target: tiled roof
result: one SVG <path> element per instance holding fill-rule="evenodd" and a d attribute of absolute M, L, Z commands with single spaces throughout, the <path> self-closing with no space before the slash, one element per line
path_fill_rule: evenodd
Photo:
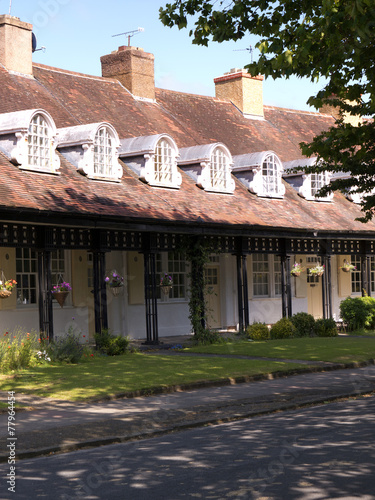
<path fill-rule="evenodd" d="M 140 181 L 126 164 L 122 163 L 124 174 L 119 184 L 89 180 L 83 176 L 61 155 L 60 176 L 21 171 L 0 152 L 0 211 L 10 210 L 20 213 L 41 213 L 82 217 L 92 221 L 142 222 L 152 224 L 160 223 L 179 225 L 199 222 L 229 229 L 283 228 L 305 230 L 342 231 L 375 231 L 375 224 L 363 225 L 353 219 L 361 215 L 360 208 L 336 192 L 333 204 L 303 200 L 290 185 L 286 184 L 285 199 L 265 199 L 252 194 L 236 179 L 234 195 L 209 193 L 198 188 L 190 177 L 182 171 L 182 184 L 179 190 L 152 187 Z M 216 142 L 225 143 L 233 155 L 272 150 L 284 161 L 302 157 L 297 144 L 303 140 L 308 140 L 332 123 L 330 116 L 265 107 L 265 119 L 252 120 L 244 117 L 231 103 L 214 98 L 156 89 L 156 103 L 135 99 L 121 84 L 104 78 L 92 77 L 37 65 L 33 68 L 35 79 L 12 75 L 0 68 L 0 113 L 41 107 L 50 113 L 58 128 L 96 122 L 109 122 L 116 128 L 120 139 L 164 133 L 170 134 L 180 148 Z"/>

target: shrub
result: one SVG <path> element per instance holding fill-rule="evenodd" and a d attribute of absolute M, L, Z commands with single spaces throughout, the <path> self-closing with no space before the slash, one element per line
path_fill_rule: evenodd
<path fill-rule="evenodd" d="M 352 330 L 364 328 L 372 328 L 375 324 L 375 299 L 371 297 L 358 297 L 354 298 L 348 297 L 340 303 L 340 315 L 344 323 L 346 323 L 349 330 Z"/>
<path fill-rule="evenodd" d="M 95 336 L 96 346 L 101 352 L 110 356 L 120 355 L 126 353 L 128 349 L 129 345 L 129 337 L 115 336 L 108 331 L 110 330 L 103 330 L 100 334 L 96 333 Z"/>
<path fill-rule="evenodd" d="M 80 343 L 80 335 L 72 332 L 69 332 L 68 334 L 56 340 L 51 341 L 46 348 L 46 352 L 51 360 L 51 361 L 55 362 L 78 363 L 81 359 L 83 355 L 85 347 Z"/>
<path fill-rule="evenodd" d="M 218 332 L 213 330 L 209 330 L 208 328 L 202 329 L 204 328 L 200 328 L 194 335 L 192 339 L 192 344 L 195 345 L 206 345 L 220 343 L 225 343 L 226 341 Z"/>
<path fill-rule="evenodd" d="M 270 337 L 270 332 L 268 326 L 264 323 L 258 322 L 254 322 L 253 324 L 248 326 L 246 329 L 245 333 L 247 337 L 253 340 L 268 340 Z"/>
<path fill-rule="evenodd" d="M 314 331 L 315 318 L 312 315 L 305 312 L 300 312 L 293 315 L 291 319 L 292 322 L 295 327 L 295 331 L 294 336 L 297 337 L 310 336 Z"/>
<path fill-rule="evenodd" d="M 282 318 L 273 325 L 270 332 L 270 335 L 272 339 L 280 339 L 289 338 L 293 337 L 294 334 L 296 329 L 294 325 L 290 319 L 286 318 Z"/>
<path fill-rule="evenodd" d="M 22 329 L 18 328 L 12 332 L 5 332 L 0 343 L 0 365 L 1 371 L 5 372 L 29 367 L 33 361 L 33 354 L 38 346 L 38 337 L 35 332 L 29 333 L 25 333 Z"/>
<path fill-rule="evenodd" d="M 331 337 L 336 336 L 338 335 L 336 323 L 334 319 L 333 318 L 330 318 L 326 319 L 320 319 L 316 320 L 314 330 L 315 334 L 320 337 Z"/>

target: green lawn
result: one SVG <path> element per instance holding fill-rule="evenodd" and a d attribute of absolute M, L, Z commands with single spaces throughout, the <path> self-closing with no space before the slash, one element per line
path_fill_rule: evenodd
<path fill-rule="evenodd" d="M 155 388 L 207 380 L 220 380 L 225 378 L 289 370 L 302 367 L 299 363 L 293 364 L 281 362 L 258 361 L 235 359 L 196 357 L 188 357 L 139 354 L 129 354 L 115 357 L 101 357 L 77 365 L 41 366 L 22 371 L 15 375 L 0 375 L 0 389 L 5 391 L 12 390 L 19 393 L 29 393 L 40 396 L 54 397 L 60 399 L 79 400 L 109 396 L 131 391 L 143 390 L 152 393 Z"/>
<path fill-rule="evenodd" d="M 315 337 L 311 338 L 307 338 L 276 340 L 261 342 L 238 341 L 225 344 L 192 347 L 185 350 L 187 351 L 206 354 L 208 353 L 223 354 L 236 354 L 286 359 L 339 362 L 364 361 L 375 358 L 375 338 L 353 337 L 342 337 L 322 338 Z"/>
<path fill-rule="evenodd" d="M 297 360 L 342 362 L 364 361 L 375 358 L 375 338 L 353 337 L 337 337 L 335 338 L 310 338 L 279 340 L 264 342 L 235 341 L 227 344 L 214 345 L 188 348 L 186 352 L 202 353 L 202 356 L 174 356 L 160 354 L 156 355 L 137 353 L 114 357 L 96 357 L 75 365 L 42 365 L 9 375 L 0 375 L 0 390 L 31 394 L 75 401 L 116 395 L 136 391 L 142 391 L 150 394 L 160 388 L 203 381 L 218 381 L 232 377 L 249 376 L 292 370 L 307 367 Z M 281 359 L 279 361 L 214 357 L 206 357 L 206 353 L 247 355 Z M 296 360 L 290 363 L 282 361 L 282 359 Z"/>

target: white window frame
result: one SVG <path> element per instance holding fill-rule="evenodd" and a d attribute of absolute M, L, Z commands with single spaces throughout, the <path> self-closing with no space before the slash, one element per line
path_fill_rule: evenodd
<path fill-rule="evenodd" d="M 36 250 L 22 247 L 18 247 L 16 250 L 16 270 L 17 292 L 17 307 L 36 307 L 38 303 L 38 263 Z"/>
<path fill-rule="evenodd" d="M 155 183 L 165 186 L 172 185 L 173 181 L 173 167 L 176 162 L 176 154 L 173 147 L 171 143 L 167 138 L 163 137 L 157 143 L 155 148 L 154 165 L 154 179 Z"/>
<path fill-rule="evenodd" d="M 94 176 L 97 176 L 105 178 L 113 178 L 113 173 L 114 165 L 116 161 L 115 149 L 113 143 L 113 134 L 111 134 L 109 128 L 105 126 L 100 126 L 95 134 L 94 143 Z"/>
<path fill-rule="evenodd" d="M 283 167 L 281 161 L 275 153 L 271 152 L 267 152 L 262 159 L 260 164 L 253 169 L 253 178 L 249 185 L 250 191 L 261 197 L 278 198 L 283 198 L 285 191 L 285 187 L 282 180 Z"/>
<path fill-rule="evenodd" d="M 331 176 L 330 172 L 318 172 L 320 173 L 302 174 L 303 183 L 299 190 L 299 194 L 308 201 L 328 202 L 332 201 L 334 194 L 330 193 L 323 197 L 317 197 L 316 194 L 323 186 L 329 184 Z"/>
<path fill-rule="evenodd" d="M 277 298 L 281 298 L 281 261 L 280 256 L 272 254 L 257 253 L 251 255 L 251 277 L 252 295 L 254 299 Z M 258 286 L 263 286 L 267 287 L 266 293 L 257 293 L 256 288 Z M 261 278 L 263 275 L 263 280 L 254 278 L 259 275 Z"/>
<path fill-rule="evenodd" d="M 156 254 L 156 275 L 157 283 L 158 285 L 166 272 L 172 277 L 173 283 L 172 288 L 168 295 L 161 294 L 160 286 L 158 286 L 157 298 L 162 302 L 186 302 L 188 299 L 188 271 L 189 273 L 188 263 L 184 254 L 180 252 L 164 252 Z"/>

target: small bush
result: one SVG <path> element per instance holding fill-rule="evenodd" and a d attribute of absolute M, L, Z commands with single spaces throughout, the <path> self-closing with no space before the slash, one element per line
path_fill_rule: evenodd
<path fill-rule="evenodd" d="M 344 323 L 346 323 L 349 330 L 354 330 L 364 328 L 370 328 L 375 326 L 375 299 L 371 297 L 357 297 L 353 298 L 349 297 L 344 300 L 340 303 L 340 315 Z"/>
<path fill-rule="evenodd" d="M 293 337 L 294 334 L 296 329 L 294 325 L 290 319 L 286 318 L 282 318 L 272 326 L 270 333 L 271 338 L 274 339 L 282 339 L 289 338 Z"/>
<path fill-rule="evenodd" d="M 69 332 L 68 334 L 56 340 L 51 341 L 48 345 L 46 349 L 46 353 L 52 362 L 78 363 L 81 359 L 83 355 L 85 347 L 81 344 L 80 339 L 80 335 L 72 332 Z"/>
<path fill-rule="evenodd" d="M 264 323 L 258 322 L 254 322 L 254 323 L 248 326 L 245 333 L 247 337 L 253 340 L 266 340 L 270 339 L 270 332 L 268 326 Z"/>
<path fill-rule="evenodd" d="M 12 332 L 5 332 L 0 342 L 0 368 L 2 372 L 6 372 L 23 368 L 27 368 L 33 364 L 34 357 L 33 355 L 38 346 L 38 337 L 35 332 L 29 333 L 25 333 L 22 329 L 18 328 Z"/>
<path fill-rule="evenodd" d="M 315 321 L 315 325 L 314 330 L 315 334 L 320 337 L 333 337 L 338 335 L 338 333 L 336 323 L 334 319 L 332 318 L 328 318 L 326 319 L 319 319 Z"/>
<path fill-rule="evenodd" d="M 207 345 L 219 343 L 225 343 L 226 341 L 219 333 L 213 330 L 209 330 L 208 328 L 203 329 L 202 327 L 201 329 L 195 333 L 192 339 L 192 344 L 195 345 Z"/>
<path fill-rule="evenodd" d="M 310 336 L 314 331 L 315 320 L 312 315 L 305 312 L 300 312 L 293 315 L 291 319 L 292 322 L 295 327 L 295 331 L 294 336 L 297 337 Z"/>
<path fill-rule="evenodd" d="M 96 346 L 101 352 L 110 356 L 120 355 L 125 353 L 128 351 L 129 343 L 129 337 L 116 336 L 112 335 L 108 330 L 103 330 L 101 334 L 96 333 L 95 336 Z"/>

